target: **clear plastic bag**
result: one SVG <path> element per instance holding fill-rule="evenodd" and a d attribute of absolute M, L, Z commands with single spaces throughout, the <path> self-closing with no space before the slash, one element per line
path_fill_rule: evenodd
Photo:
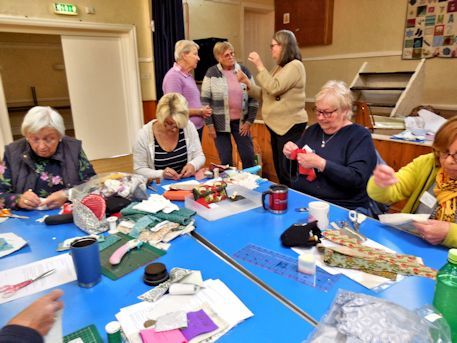
<path fill-rule="evenodd" d="M 414 312 L 386 300 L 363 294 L 355 293 L 343 290 L 339 290 L 328 313 L 324 317 L 310 336 L 308 341 L 313 343 L 322 342 L 360 343 L 364 342 L 377 343 L 432 343 L 436 342 L 443 343 L 451 342 L 449 328 L 446 322 L 436 310 L 429 306 Z"/>
<path fill-rule="evenodd" d="M 70 198 L 71 201 L 80 200 L 89 194 L 96 194 L 101 195 L 105 198 L 114 195 L 118 195 L 123 197 L 132 201 L 139 201 L 147 199 L 148 197 L 146 190 L 147 179 L 141 175 L 117 172 L 115 173 L 103 173 L 94 176 L 86 182 L 72 188 Z"/>

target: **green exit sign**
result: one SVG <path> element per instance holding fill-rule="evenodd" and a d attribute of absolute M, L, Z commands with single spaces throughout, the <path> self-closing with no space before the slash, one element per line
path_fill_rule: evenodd
<path fill-rule="evenodd" d="M 72 4 L 60 3 L 54 3 L 53 5 L 54 13 L 58 14 L 67 15 L 77 15 L 78 13 L 77 6 Z"/>

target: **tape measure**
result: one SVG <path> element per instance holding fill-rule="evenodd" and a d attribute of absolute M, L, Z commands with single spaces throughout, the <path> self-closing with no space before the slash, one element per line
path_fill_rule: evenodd
<path fill-rule="evenodd" d="M 298 272 L 298 256 L 295 258 L 275 252 L 253 244 L 249 244 L 233 255 L 234 258 L 241 260 L 260 267 L 274 273 L 320 290 L 326 292 L 330 289 L 339 278 L 339 275 L 333 275 L 318 267 L 316 269 L 316 275 L 309 275 Z"/>

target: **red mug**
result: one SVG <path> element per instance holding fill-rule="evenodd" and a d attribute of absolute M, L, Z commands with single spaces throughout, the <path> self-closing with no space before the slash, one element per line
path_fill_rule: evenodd
<path fill-rule="evenodd" d="M 262 204 L 264 209 L 276 214 L 281 214 L 287 212 L 288 200 L 288 187 L 284 185 L 272 185 L 269 190 L 262 193 Z M 269 194 L 269 203 L 267 207 L 265 203 L 265 199 Z"/>

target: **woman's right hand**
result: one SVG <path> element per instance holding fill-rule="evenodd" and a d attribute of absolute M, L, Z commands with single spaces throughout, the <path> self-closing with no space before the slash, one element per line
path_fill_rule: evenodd
<path fill-rule="evenodd" d="M 248 60 L 252 62 L 256 67 L 258 71 L 263 71 L 261 70 L 265 69 L 264 65 L 258 53 L 256 52 L 251 52 L 248 57 Z"/>
<path fill-rule="evenodd" d="M 215 139 L 216 139 L 217 135 L 215 128 L 213 125 L 209 125 L 211 126 L 207 126 L 208 130 L 208 134 L 210 138 Z"/>
<path fill-rule="evenodd" d="M 201 116 L 206 119 L 207 118 L 211 116 L 212 114 L 212 108 L 208 105 L 206 105 L 201 108 Z"/>
<path fill-rule="evenodd" d="M 167 179 L 171 179 L 176 180 L 180 179 L 180 175 L 172 168 L 166 167 L 163 172 L 163 178 Z"/>
<path fill-rule="evenodd" d="M 299 148 L 298 147 L 295 143 L 294 143 L 290 141 L 283 146 L 283 153 L 286 157 L 286 158 L 290 159 L 290 156 L 293 151 Z"/>
<path fill-rule="evenodd" d="M 250 88 L 251 86 L 251 83 L 247 75 L 240 69 L 238 70 L 237 71 L 237 78 L 240 83 L 244 83 L 249 91 Z"/>
<path fill-rule="evenodd" d="M 32 190 L 28 190 L 21 195 L 17 204 L 18 207 L 30 210 L 32 210 L 36 208 L 41 205 L 41 201 L 37 194 L 35 194 Z"/>
<path fill-rule="evenodd" d="M 375 183 L 378 187 L 385 188 L 394 184 L 398 182 L 398 179 L 396 178 L 394 169 L 386 165 L 377 165 L 373 173 L 374 181 Z"/>

